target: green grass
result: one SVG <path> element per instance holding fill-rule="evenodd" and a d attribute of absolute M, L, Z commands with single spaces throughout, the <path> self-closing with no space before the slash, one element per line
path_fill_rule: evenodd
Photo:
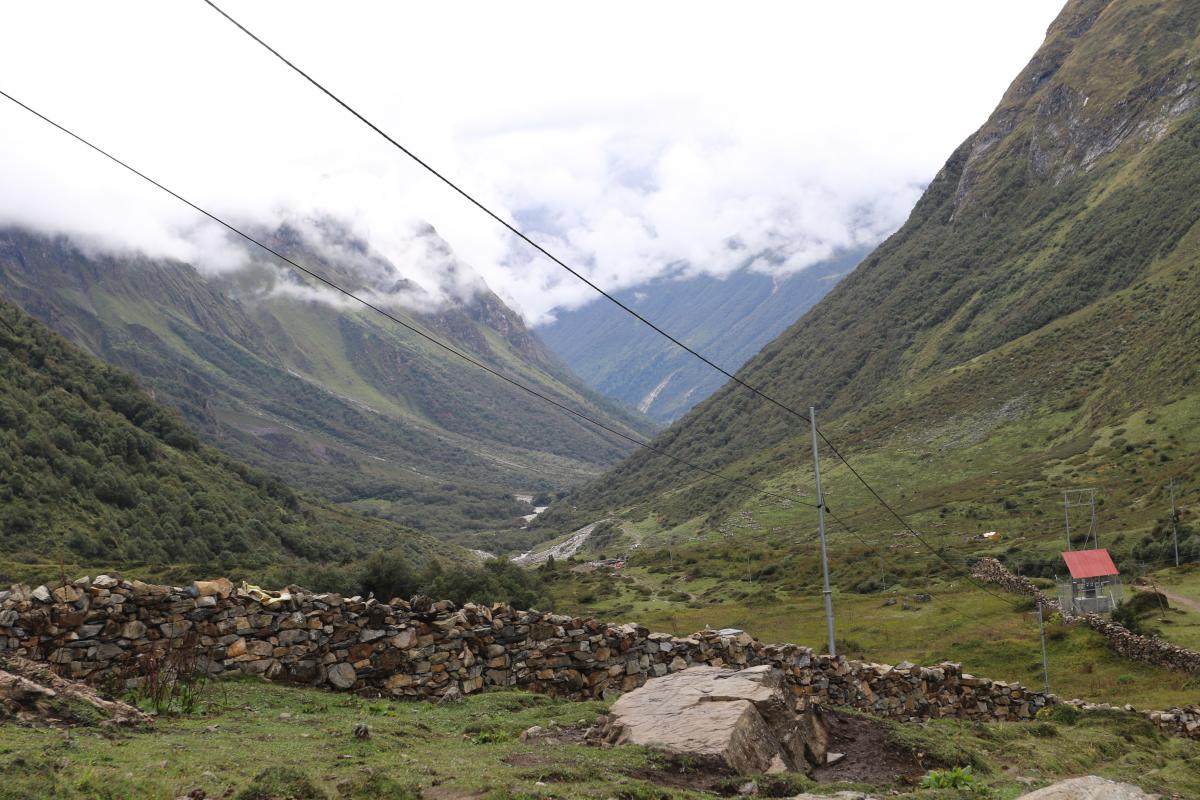
<path fill-rule="evenodd" d="M 1200 560 L 1200 536 L 1193 511 L 1200 460 L 1200 392 L 1197 388 L 1200 291 L 1195 254 L 1200 243 L 1195 183 L 1200 177 L 1200 111 L 1165 120 L 1139 89 L 1194 69 L 1200 21 L 1193 3 L 1123 0 L 1110 5 L 1088 30 L 1083 3 L 1068 4 L 1062 20 L 981 133 L 989 146 L 971 138 L 953 154 L 902 227 L 797 323 L 747 364 L 739 377 L 801 412 L 812 402 L 829 437 L 878 492 L 950 559 L 995 554 L 1048 578 L 1061 565 L 1056 552 L 1064 547 L 1061 488 L 1099 487 L 1101 541 L 1128 576 L 1164 565 L 1165 485 L 1174 477 L 1182 487 L 1189 558 Z M 650 520 L 658 542 L 686 524 L 706 535 L 721 531 L 744 549 L 764 549 L 795 573 L 810 575 L 813 510 L 755 493 L 758 487 L 813 502 L 808 425 L 730 382 L 656 439 L 656 448 L 735 480 L 703 480 L 668 457 L 639 453 L 572 497 L 573 514 L 594 517 L 616 511 L 633 524 Z M 860 547 L 831 523 L 835 578 L 845 590 L 883 569 L 907 580 L 949 575 L 916 541 L 895 536 L 904 530 L 824 447 L 825 479 L 830 506 L 871 544 Z M 1124 126 L 1162 125 L 1153 141 L 1131 136 L 1085 169 L 1080 154 Z M 996 528 L 1005 534 L 998 547 L 971 544 L 969 535 Z M 709 549 L 697 559 L 717 570 L 735 554 Z M 545 524 L 575 525 L 566 507 L 547 512 Z M 1068 129 L 1067 142 L 1038 158 L 1042 145 Z M 759 527 L 742 530 L 729 524 L 747 513 Z M 1086 110 L 1059 100 L 1087 96 Z"/>
<path fill-rule="evenodd" d="M 1168 600 L 1168 610 L 1164 613 L 1154 613 L 1145 621 L 1169 641 L 1193 649 L 1200 650 L 1200 611 L 1173 600 Z M 1148 589 L 1158 588 L 1200 604 L 1200 565 L 1189 565 L 1177 569 L 1173 568 L 1155 573 L 1147 578 L 1143 586 Z"/>
<path fill-rule="evenodd" d="M 0 799 L 56 798 L 67 800 L 169 800 L 200 788 L 210 797 L 228 796 L 250 800 L 358 798 L 451 800 L 457 798 L 687 798 L 713 795 L 678 787 L 681 767 L 639 747 L 599 748 L 576 743 L 520 742 L 526 728 L 587 725 L 606 710 L 605 703 L 564 701 L 518 692 L 495 692 L 441 705 L 361 698 L 246 679 L 232 679 L 216 683 L 215 707 L 206 715 L 161 717 L 147 730 L 111 732 L 81 726 L 70 730 L 0 726 Z M 988 797 L 1012 798 L 1031 785 L 1085 772 L 1135 781 L 1148 789 L 1197 796 L 1200 776 L 1193 767 L 1200 756 L 1200 743 L 1160 737 L 1132 718 L 1084 714 L 1076 720 L 1003 725 L 940 721 L 921 726 L 886 723 L 895 746 L 924 753 L 932 762 L 946 767 L 971 765 Z M 811 790 L 813 784 L 797 774 L 769 779 L 794 791 Z M 910 786 L 861 787 L 918 799 L 931 797 Z M 368 739 L 356 739 L 352 729 L 362 722 L 371 728 Z M 708 786 L 730 783 L 714 778 Z"/>
<path fill-rule="evenodd" d="M 833 597 L 837 638 L 843 655 L 886 663 L 910 662 L 928 664 L 946 660 L 962 663 L 964 671 L 996 680 L 1017 681 L 1038 690 L 1043 684 L 1037 616 L 1027 609 L 1014 609 L 1007 596 L 997 597 L 959 581 L 899 585 L 871 596 L 837 591 Z M 637 621 L 653 629 L 684 635 L 705 628 L 738 627 L 767 642 L 793 642 L 825 651 L 825 620 L 820 592 L 816 588 L 803 595 L 771 589 L 769 584 L 714 579 L 682 580 L 688 567 L 680 564 L 673 576 L 632 567 L 617 581 L 607 572 L 586 577 L 572 576 L 548 583 L 554 605 L 561 610 L 592 614 L 615 621 Z M 1064 697 L 1158 709 L 1194 703 L 1200 688 L 1200 678 L 1122 659 L 1110 651 L 1101 637 L 1083 626 L 1065 627 L 1050 621 L 1047 626 L 1051 691 Z M 700 603 L 671 599 L 670 592 L 684 590 L 694 594 Z M 914 596 L 930 592 L 933 600 L 919 603 Z M 728 599 L 739 592 L 746 595 L 738 600 Z M 884 605 L 889 597 L 898 600 L 894 605 Z"/>

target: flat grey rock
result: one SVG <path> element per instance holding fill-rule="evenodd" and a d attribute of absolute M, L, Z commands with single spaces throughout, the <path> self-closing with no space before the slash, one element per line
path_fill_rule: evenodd
<path fill-rule="evenodd" d="M 713 667 L 695 667 L 649 681 L 642 687 L 625 694 L 611 707 L 603 737 L 612 744 L 635 744 L 672 754 L 723 765 L 743 774 L 805 770 L 824 762 L 827 734 L 816 710 L 797 712 L 793 698 L 778 670 L 763 666 L 738 671 Z"/>
<path fill-rule="evenodd" d="M 1119 783 L 1095 776 L 1085 776 L 1062 781 L 1021 796 L 1018 800 L 1157 800 L 1158 795 L 1148 794 L 1136 786 L 1125 783 Z"/>

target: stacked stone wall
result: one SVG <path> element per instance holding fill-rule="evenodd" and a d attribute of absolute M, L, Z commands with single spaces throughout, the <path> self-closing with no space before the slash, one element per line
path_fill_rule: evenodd
<path fill-rule="evenodd" d="M 801 645 L 768 645 L 744 633 L 726 636 L 709 629 L 683 638 L 649 631 L 646 627 L 495 606 L 465 605 L 422 598 L 385 604 L 375 600 L 292 590 L 270 594 L 249 586 L 237 590 L 226 580 L 197 582 L 187 587 L 170 587 L 100 576 L 60 585 L 16 586 L 0 593 L 0 659 L 6 653 L 49 662 L 65 677 L 136 686 L 140 680 L 140 661 L 150 655 L 183 650 L 210 674 L 246 673 L 272 680 L 398 697 L 431 698 L 468 694 L 491 688 L 516 687 L 557 696 L 580 698 L 606 697 L 638 687 L 647 680 L 696 665 L 743 667 L 769 664 L 781 670 L 796 694 L 815 702 L 855 708 L 904 721 L 951 717 L 996 721 L 1028 719 L 1058 698 L 1009 683 L 973 677 L 952 662 L 931 666 L 875 664 L 820 655 Z M 1200 709 L 1174 709 L 1154 720 L 1161 729 L 1200 737 Z"/>
<path fill-rule="evenodd" d="M 996 559 L 986 558 L 978 562 L 973 571 L 977 578 L 996 584 L 1008 591 L 1030 597 L 1037 603 L 1059 614 L 1066 623 L 1081 621 L 1104 637 L 1110 648 L 1123 657 L 1161 667 L 1185 672 L 1200 673 L 1200 652 L 1173 644 L 1156 636 L 1147 636 L 1135 633 L 1123 626 L 1094 613 L 1074 614 L 1062 608 L 1060 603 L 1048 597 L 1026 578 L 1014 575 Z"/>

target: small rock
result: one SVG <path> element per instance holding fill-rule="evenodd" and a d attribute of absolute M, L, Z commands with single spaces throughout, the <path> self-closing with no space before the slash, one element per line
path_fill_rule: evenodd
<path fill-rule="evenodd" d="M 336 687 L 342 689 L 349 689 L 354 685 L 357 679 L 357 675 L 354 667 L 344 662 L 336 664 L 329 668 L 327 677 L 329 682 Z"/>
<path fill-rule="evenodd" d="M 132 640 L 141 638 L 146 632 L 147 628 L 145 624 L 138 620 L 131 620 L 122 627 L 121 633 L 121 637 Z"/>
<path fill-rule="evenodd" d="M 364 723 L 359 723 L 354 726 L 353 733 L 354 737 L 358 739 L 368 739 L 370 736 L 370 730 L 368 725 Z"/>
<path fill-rule="evenodd" d="M 191 629 L 191 623 L 187 621 L 179 621 L 181 622 L 163 623 L 158 626 L 163 636 L 168 639 L 181 637 Z"/>
<path fill-rule="evenodd" d="M 758 795 L 758 786 L 756 782 L 752 781 L 748 781 L 738 787 L 737 794 L 744 796 Z"/>
<path fill-rule="evenodd" d="M 198 597 L 214 597 L 218 596 L 224 598 L 229 597 L 232 593 L 234 588 L 231 581 L 226 578 L 221 578 L 211 581 L 197 581 L 193 583 L 192 588 Z"/>
<path fill-rule="evenodd" d="M 521 733 L 519 737 L 520 741 L 524 742 L 536 737 L 545 731 L 540 725 L 534 725 Z"/>

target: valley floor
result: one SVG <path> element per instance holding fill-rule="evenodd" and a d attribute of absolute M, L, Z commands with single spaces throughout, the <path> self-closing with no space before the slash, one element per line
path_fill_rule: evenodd
<path fill-rule="evenodd" d="M 159 717 L 150 730 L 114 732 L 81 726 L 70 730 L 0 726 L 0 798 L 122 798 L 232 797 L 241 799 L 390 798 L 442 800 L 461 798 L 678 798 L 734 794 L 747 779 L 713 774 L 634 747 L 603 748 L 582 744 L 581 731 L 605 711 L 605 703 L 564 701 L 518 692 L 495 692 L 441 705 L 372 699 L 234 678 L 213 685 L 202 714 Z M 1116 713 L 1090 712 L 1078 717 L 1009 724 L 981 724 L 939 721 L 921 725 L 878 723 L 888 748 L 920 758 L 926 766 L 970 765 L 987 796 L 1005 800 L 1063 776 L 1093 773 L 1138 783 L 1147 789 L 1185 797 L 1200 797 L 1200 742 L 1163 737 L 1142 720 Z M 924 799 L 951 795 L 914 788 L 918 775 L 886 784 L 816 784 L 799 774 L 757 779 L 762 796 L 791 796 L 803 791 L 829 792 L 852 787 Z M 521 741 L 521 733 L 538 724 L 552 736 Z M 371 730 L 368 738 L 355 738 L 353 728 L 364 722 Z"/>

